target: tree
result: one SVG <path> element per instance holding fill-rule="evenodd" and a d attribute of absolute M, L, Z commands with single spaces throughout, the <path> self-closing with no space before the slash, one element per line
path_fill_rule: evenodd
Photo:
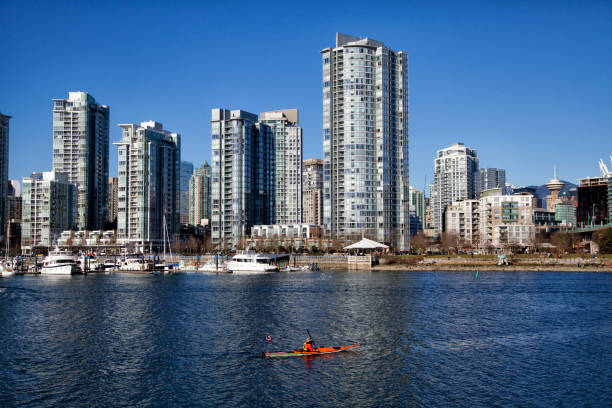
<path fill-rule="evenodd" d="M 608 228 L 604 230 L 599 232 L 594 236 L 595 240 L 599 245 L 600 253 L 608 254 L 612 254 L 612 228 Z"/>
<path fill-rule="evenodd" d="M 426 251 L 428 245 L 428 241 L 423 231 L 419 231 L 418 233 L 414 235 L 411 239 L 411 245 L 412 249 L 416 251 L 419 255 Z"/>
<path fill-rule="evenodd" d="M 441 234 L 440 241 L 441 248 L 446 251 L 450 251 L 451 247 L 452 248 L 456 249 L 458 247 L 459 243 L 459 236 L 455 233 L 447 232 L 445 232 Z"/>
<path fill-rule="evenodd" d="M 572 240 L 570 235 L 566 232 L 556 232 L 551 235 L 551 243 L 557 248 L 560 253 L 564 253 L 571 249 L 572 245 Z"/>

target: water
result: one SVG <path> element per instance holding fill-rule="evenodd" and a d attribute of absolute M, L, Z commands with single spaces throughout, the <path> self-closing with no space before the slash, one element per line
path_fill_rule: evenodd
<path fill-rule="evenodd" d="M 117 274 L 64 277 L 25 276 L 0 279 L 0 406 L 278 406 L 379 407 L 383 406 L 436 407 L 546 406 L 550 407 L 612 406 L 612 273 L 483 272 L 477 278 L 470 272 L 380 272 L 370 273 L 312 272 L 250 276 L 186 274 L 167 276 Z M 304 342 L 307 327 L 319 345 L 347 345 L 360 340 L 363 345 L 354 351 L 313 358 L 260 359 L 261 352 L 290 350 Z M 271 345 L 265 341 L 266 334 L 273 336 Z"/>

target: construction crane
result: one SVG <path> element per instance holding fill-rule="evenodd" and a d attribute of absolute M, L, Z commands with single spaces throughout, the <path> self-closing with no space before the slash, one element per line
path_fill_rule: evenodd
<path fill-rule="evenodd" d="M 608 168 L 603 159 L 600 159 L 599 161 L 599 165 L 602 177 L 612 177 L 612 172 L 608 170 Z M 612 155 L 610 155 L 610 160 L 612 166 Z"/>

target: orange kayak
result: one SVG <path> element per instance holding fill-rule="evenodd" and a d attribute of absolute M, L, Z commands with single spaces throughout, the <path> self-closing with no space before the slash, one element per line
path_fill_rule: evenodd
<path fill-rule="evenodd" d="M 301 349 L 296 349 L 292 351 L 286 352 L 278 352 L 264 353 L 264 357 L 289 357 L 312 356 L 335 353 L 345 351 L 349 349 L 354 348 L 360 346 L 360 342 L 356 344 L 347 346 L 331 347 L 319 347 L 314 351 L 305 351 Z"/>

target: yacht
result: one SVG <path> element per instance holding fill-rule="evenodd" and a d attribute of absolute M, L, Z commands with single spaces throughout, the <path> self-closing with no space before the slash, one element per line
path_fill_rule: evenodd
<path fill-rule="evenodd" d="M 259 254 L 252 252 L 245 252 L 234 255 L 231 261 L 227 263 L 227 270 L 237 274 L 242 273 L 246 273 L 250 274 L 259 273 L 277 272 L 279 270 L 278 265 L 278 261 L 285 256 L 280 255 L 266 254 Z"/>
<path fill-rule="evenodd" d="M 41 274 L 56 275 L 69 275 L 81 273 L 83 272 L 72 255 L 69 251 L 56 251 L 50 252 L 48 256 L 44 258 L 42 267 L 41 268 Z"/>

